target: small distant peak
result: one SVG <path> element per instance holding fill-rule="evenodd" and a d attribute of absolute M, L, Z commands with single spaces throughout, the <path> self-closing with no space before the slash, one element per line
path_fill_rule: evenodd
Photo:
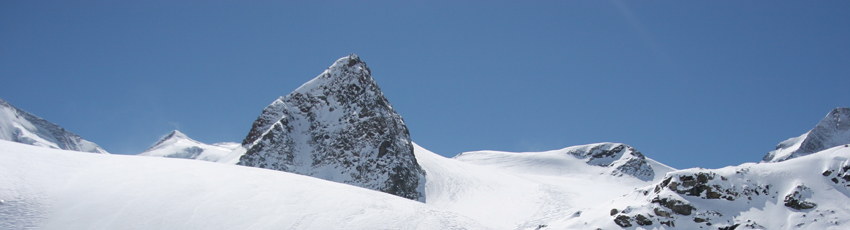
<path fill-rule="evenodd" d="M 334 66 L 341 67 L 353 67 L 359 64 L 361 64 L 366 65 L 361 60 L 358 55 L 357 55 L 353 53 L 349 55 L 341 58 L 336 61 L 332 66 L 333 68 Z"/>
<path fill-rule="evenodd" d="M 159 145 L 169 140 L 176 139 L 187 139 L 191 140 L 190 138 L 183 133 L 177 130 L 173 130 L 168 134 L 164 136 L 155 144 L 154 143 L 154 147 Z"/>
<path fill-rule="evenodd" d="M 170 139 L 175 138 L 188 139 L 188 136 L 187 136 L 183 133 L 178 130 L 174 130 L 171 132 L 164 138 L 162 139 Z"/>
<path fill-rule="evenodd" d="M 846 116 L 850 115 L 850 108 L 844 107 L 840 107 L 833 109 L 830 113 L 830 115 L 836 116 L 837 115 L 842 115 Z"/>

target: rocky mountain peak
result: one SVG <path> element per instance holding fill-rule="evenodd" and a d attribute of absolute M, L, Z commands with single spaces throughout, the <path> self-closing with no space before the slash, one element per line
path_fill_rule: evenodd
<path fill-rule="evenodd" d="M 831 111 L 810 131 L 798 137 L 791 138 L 778 144 L 775 150 L 770 152 L 764 156 L 763 162 L 776 162 L 807 155 L 840 145 L 850 144 L 850 108 L 836 108 Z"/>
<path fill-rule="evenodd" d="M 195 140 L 189 137 L 185 134 L 177 130 L 173 130 L 168 134 L 164 136 L 157 142 L 147 150 L 139 154 L 142 156 L 150 156 L 176 158 L 195 159 L 209 161 L 216 161 L 239 147 L 239 143 L 228 142 L 209 145 Z"/>
<path fill-rule="evenodd" d="M 352 54 L 338 60 L 321 74 L 285 96 L 279 98 L 266 107 L 254 123 L 251 130 L 242 143 L 246 151 L 237 164 L 296 173 L 381 191 L 415 200 L 423 200 L 424 173 L 416 161 L 408 130 L 401 116 L 397 114 L 372 77 L 369 68 L 357 55 Z"/>
<path fill-rule="evenodd" d="M 197 142 L 178 130 L 173 130 L 168 134 L 164 136 L 158 141 L 150 148 L 145 151 L 149 151 L 170 142 L 175 142 L 181 140 L 186 140 L 192 142 Z"/>

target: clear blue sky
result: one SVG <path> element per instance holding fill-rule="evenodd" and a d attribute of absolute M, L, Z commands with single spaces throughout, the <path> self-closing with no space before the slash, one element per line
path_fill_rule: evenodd
<path fill-rule="evenodd" d="M 265 106 L 321 73 L 338 58 L 355 52 L 368 64 L 386 96 L 408 124 L 413 140 L 428 149 L 447 156 L 472 150 L 537 151 L 598 142 L 620 142 L 632 145 L 650 157 L 677 168 L 701 167 L 714 168 L 759 160 L 779 142 L 808 131 L 833 108 L 850 106 L 850 2 L 846 1 L 432 1 L 310 1 L 306 3 L 290 1 L 143 1 L 0 1 L 0 98 L 68 129 L 114 153 L 135 155 L 175 128 L 202 142 L 241 141 Z"/>

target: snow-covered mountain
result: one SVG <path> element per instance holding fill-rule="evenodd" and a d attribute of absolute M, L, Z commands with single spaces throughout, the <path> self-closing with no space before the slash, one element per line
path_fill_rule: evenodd
<path fill-rule="evenodd" d="M 790 229 L 850 229 L 850 160 L 850 147 L 842 145 L 805 156 L 774 163 L 749 163 L 717 169 L 707 169 L 697 168 L 674 171 L 667 174 L 661 182 L 638 189 L 620 198 L 598 204 L 579 218 L 563 220 L 551 223 L 552 229 L 636 229 Z"/>
<path fill-rule="evenodd" d="M 418 202 L 375 191 L 290 173 L 201 161 L 119 155 L 80 154 L 68 151 L 37 147 L 0 140 L 0 229 L 63 229 L 300 229 L 486 229 L 475 221 L 460 215 Z"/>
<path fill-rule="evenodd" d="M 607 169 L 603 174 L 618 176 L 628 175 L 646 181 L 654 180 L 656 173 L 651 165 L 643 154 L 636 150 L 631 146 L 619 143 L 597 143 L 570 147 L 559 150 L 537 153 L 515 153 L 495 151 L 479 151 L 462 153 L 455 157 L 456 159 L 467 162 L 479 164 L 501 164 L 508 168 L 515 166 L 511 164 L 527 165 L 532 163 L 528 161 L 540 161 L 541 158 L 546 159 L 556 158 L 565 159 L 567 154 L 589 165 L 602 167 Z M 580 169 L 584 169 L 584 166 L 566 165 L 558 165 L 549 166 L 557 169 L 544 169 L 547 170 L 574 171 Z M 663 173 L 666 172 L 671 168 L 665 166 Z M 512 158 L 510 161 L 504 161 L 508 158 Z M 521 168 L 522 171 L 530 169 Z M 538 168 L 529 170 L 538 170 Z"/>
<path fill-rule="evenodd" d="M 75 134 L 70 132 L 59 126 L 13 106 L 0 98 L 0 140 L 4 140 L 32 145 L 36 146 L 85 152 L 108 154 L 109 153 L 95 143 L 88 141 Z"/>
<path fill-rule="evenodd" d="M 242 143 L 208 145 L 196 141 L 175 130 L 141 155 L 162 157 L 144 157 L 83 154 L 0 141 L 0 229 L 436 229 L 721 229 L 850 229 L 850 108 L 837 108 L 806 134 L 783 142 L 760 163 L 749 163 L 717 169 L 696 168 L 677 170 L 653 160 L 629 145 L 604 142 L 542 152 L 473 151 L 447 159 L 412 142 L 407 127 L 380 91 L 365 64 L 354 54 L 340 59 L 319 76 L 265 108 Z M 3 109 L 3 130 L 23 129 L 29 138 L 46 129 L 29 120 L 43 121 L 20 110 Z M 169 157 L 201 159 L 223 163 L 165 159 Z M 232 164 L 264 168 L 272 170 L 236 166 Z"/>
<path fill-rule="evenodd" d="M 232 162 L 238 157 L 236 164 L 296 173 L 380 191 L 415 200 L 424 200 L 425 176 L 415 158 L 409 132 L 401 116 L 397 114 L 372 77 L 370 69 L 356 55 L 352 54 L 338 60 L 317 77 L 298 88 L 287 96 L 281 97 L 265 108 L 242 143 L 244 151 L 237 151 L 223 160 Z"/>
<path fill-rule="evenodd" d="M 141 156 L 151 156 L 177 158 L 195 159 L 209 161 L 217 161 L 222 157 L 227 155 L 239 147 L 240 143 L 230 142 L 215 143 L 210 145 L 192 139 L 176 129 L 162 138 L 147 150 L 139 154 Z"/>
<path fill-rule="evenodd" d="M 426 189 L 427 204 L 468 216 L 493 229 L 536 229 L 562 219 L 580 217 L 582 213 L 599 204 L 615 199 L 640 187 L 644 187 L 660 181 L 666 173 L 675 170 L 648 158 L 640 157 L 644 166 L 639 167 L 652 171 L 653 177 L 646 177 L 646 173 L 641 173 L 636 176 L 618 171 L 618 163 L 601 166 L 600 162 L 627 162 L 640 153 L 627 145 L 611 143 L 600 143 L 543 152 L 516 153 L 493 151 L 480 151 L 463 153 L 453 158 L 445 158 L 417 145 L 415 150 L 418 161 L 426 171 L 427 180 Z M 632 170 L 623 170 L 627 172 L 636 172 Z"/>
<path fill-rule="evenodd" d="M 810 154 L 836 146 L 850 144 L 850 108 L 835 108 L 830 112 L 811 130 L 798 137 L 791 138 L 782 142 L 777 145 L 776 149 L 770 152 L 763 157 L 763 162 L 778 162 Z"/>

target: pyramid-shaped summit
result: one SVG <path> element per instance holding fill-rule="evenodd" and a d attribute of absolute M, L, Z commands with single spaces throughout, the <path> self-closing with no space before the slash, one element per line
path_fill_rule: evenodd
<path fill-rule="evenodd" d="M 850 108 L 844 108 L 840 107 L 832 110 L 811 130 L 798 137 L 791 138 L 778 144 L 775 150 L 771 151 L 763 157 L 762 162 L 779 162 L 798 157 L 807 155 L 837 146 L 842 145 L 850 144 Z"/>
<path fill-rule="evenodd" d="M 249 133 L 242 143 L 247 152 L 240 157 L 237 164 L 296 173 L 385 192 L 410 199 L 424 201 L 425 175 L 415 158 L 409 132 L 401 116 L 397 114 L 372 77 L 369 67 L 356 55 L 352 54 L 338 60 L 317 77 L 306 83 L 288 95 L 279 98 L 266 107 L 254 123 Z"/>

